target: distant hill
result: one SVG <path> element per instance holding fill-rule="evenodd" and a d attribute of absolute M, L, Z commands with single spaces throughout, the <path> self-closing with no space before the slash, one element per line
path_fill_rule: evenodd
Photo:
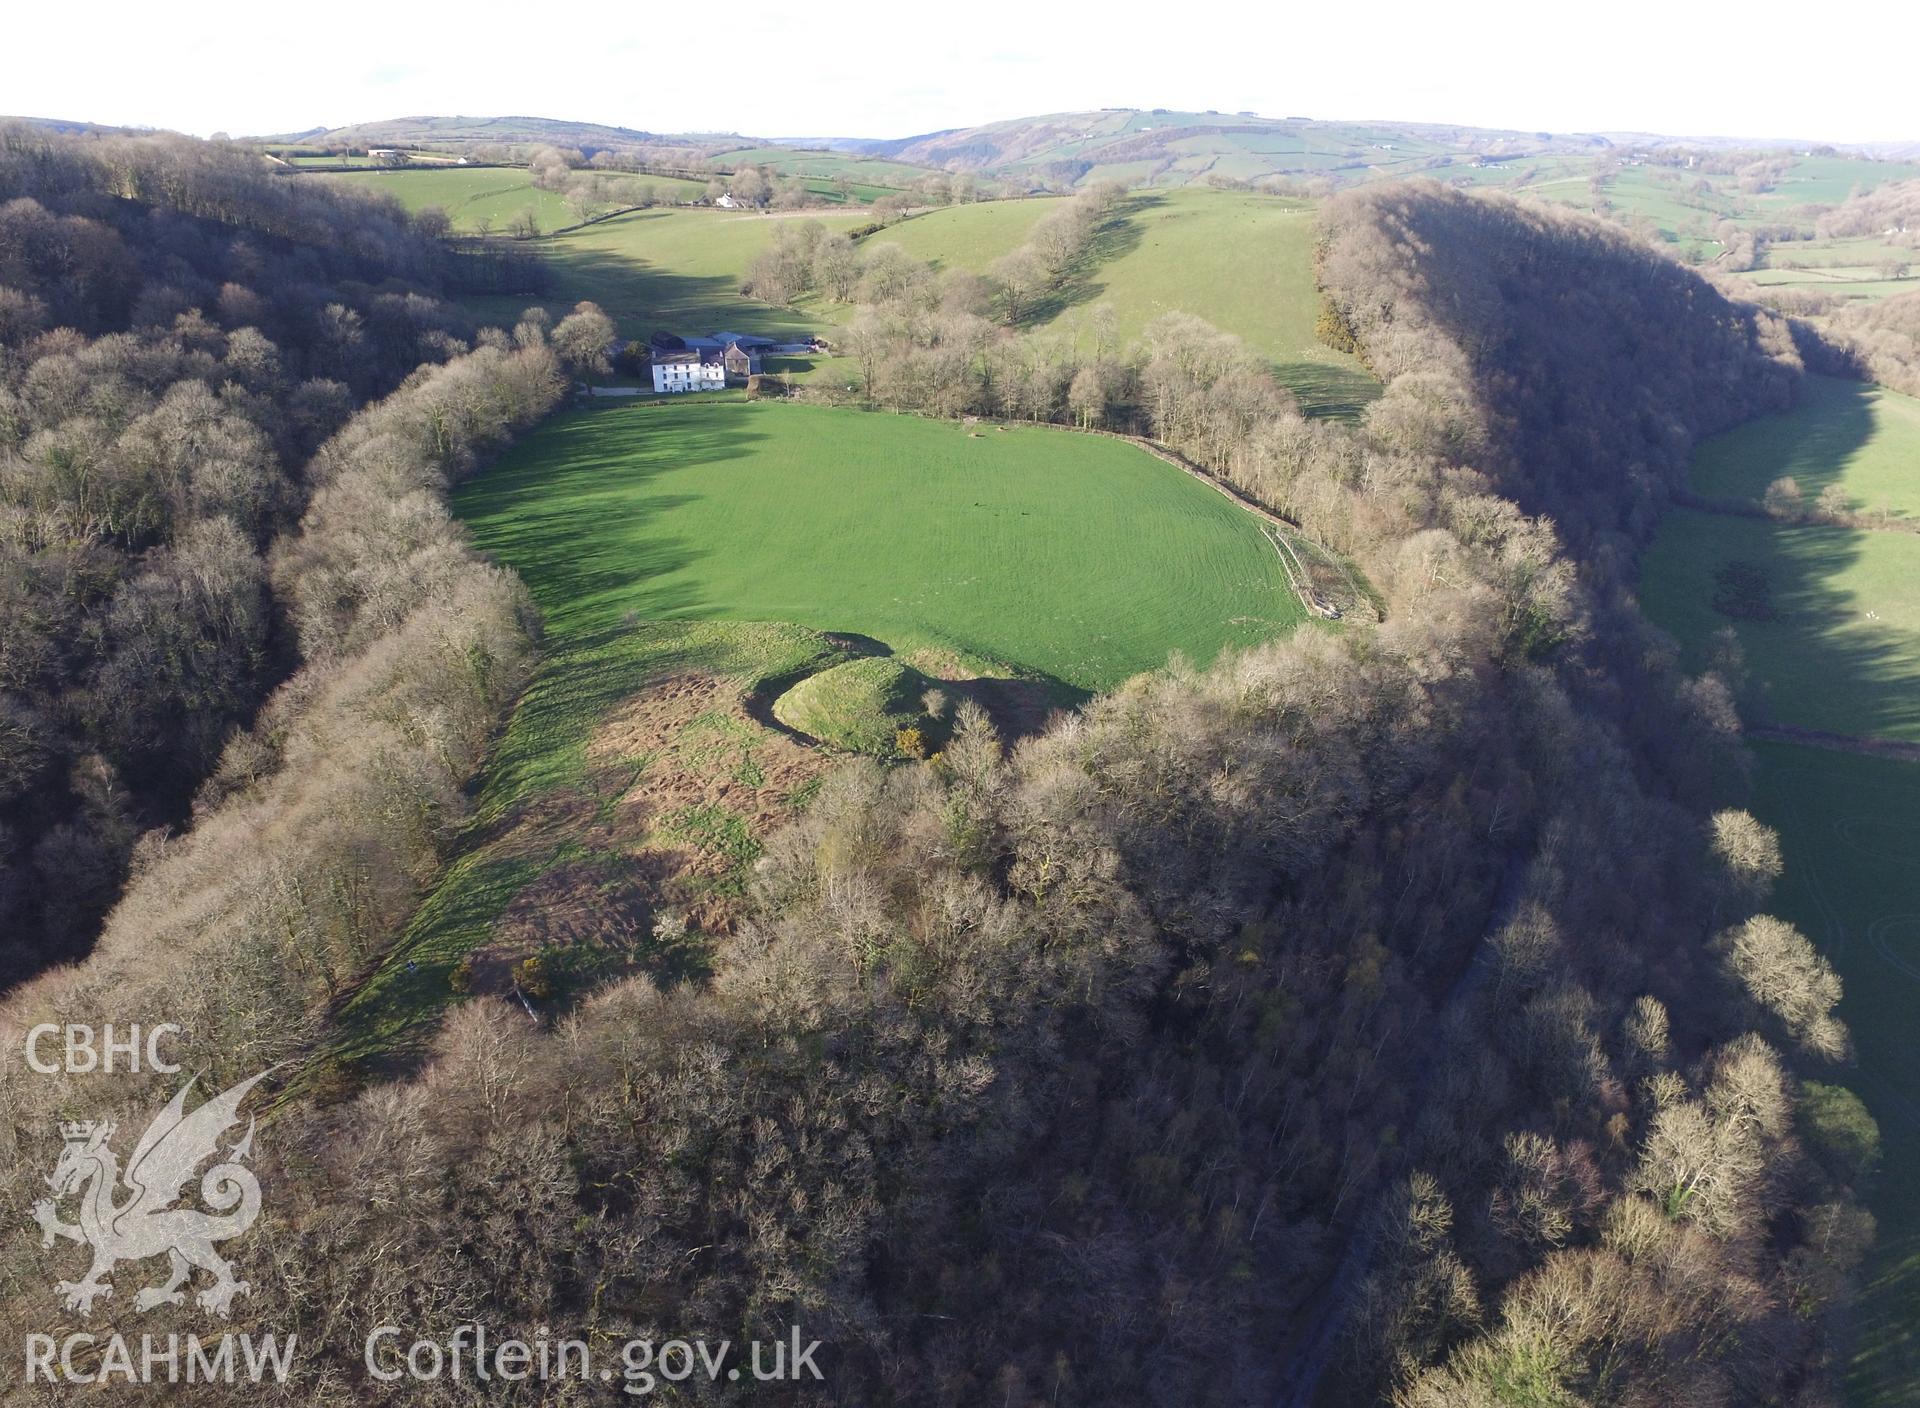
<path fill-rule="evenodd" d="M 22 124 L 67 134 L 153 133 L 161 129 L 147 127 L 139 128 L 122 127 L 77 120 L 22 116 L 0 115 L 0 125 L 13 124 Z"/>
<path fill-rule="evenodd" d="M 1441 125 L 1379 122 L 1325 122 L 1302 118 L 1271 119 L 1250 114 L 1121 108 L 1050 114 L 859 145 L 855 150 L 896 160 L 1056 186 L 1108 179 L 1165 186 L 1185 184 L 1213 176 L 1249 181 L 1264 176 L 1329 177 L 1343 183 L 1413 172 L 1454 157 L 1592 154 L 1612 146 L 1605 136 L 1515 132 Z"/>
<path fill-rule="evenodd" d="M 735 133 L 670 133 L 542 117 L 413 116 L 248 139 L 256 142 L 326 148 L 393 146 L 455 151 L 475 145 L 577 148 L 586 151 L 672 149 L 681 160 L 752 160 L 779 170 L 824 177 L 848 168 L 854 179 L 903 186 L 927 168 L 979 174 L 1012 189 L 1066 189 L 1102 179 L 1167 188 L 1215 179 L 1249 182 L 1273 176 L 1340 186 L 1423 173 L 1479 184 L 1495 183 L 1493 168 L 1516 169 L 1529 162 L 1592 162 L 1668 146 L 1703 151 L 1825 152 L 1857 158 L 1910 159 L 1920 151 L 1920 141 L 1845 145 L 1781 139 L 1667 136 L 1626 131 L 1555 133 L 1393 121 L 1339 121 L 1164 109 L 1112 108 L 1046 114 L 888 139 L 849 137 L 750 137 Z M 893 171 L 859 170 L 860 160 L 899 163 Z M 822 162 L 821 154 L 839 155 L 841 163 Z M 89 124 L 50 124 L 85 131 Z"/>
<path fill-rule="evenodd" d="M 593 151 L 644 146 L 736 148 L 746 144 L 739 134 L 730 133 L 665 135 L 636 129 L 585 122 L 526 116 L 475 117 L 476 116 L 413 116 L 248 139 L 263 143 L 296 143 L 318 146 L 363 146 L 372 145 L 454 147 L 477 144 L 519 145 L 536 144 Z"/>

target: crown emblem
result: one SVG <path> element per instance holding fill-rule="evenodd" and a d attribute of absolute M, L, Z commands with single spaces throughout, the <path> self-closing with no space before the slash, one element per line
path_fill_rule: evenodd
<path fill-rule="evenodd" d="M 102 1142 L 111 1138 L 117 1127 L 113 1121 L 89 1121 L 60 1122 L 59 1129 L 64 1140 L 70 1143 L 91 1143 L 96 1137 Z"/>

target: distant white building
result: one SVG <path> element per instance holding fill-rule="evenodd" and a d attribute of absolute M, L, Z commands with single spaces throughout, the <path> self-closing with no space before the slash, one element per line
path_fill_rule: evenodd
<path fill-rule="evenodd" d="M 651 363 L 654 391 L 659 394 L 722 389 L 726 386 L 727 371 L 724 351 L 717 349 L 710 352 L 691 348 L 683 350 L 656 352 Z"/>
<path fill-rule="evenodd" d="M 738 202 L 728 193 L 723 193 L 712 202 L 717 208 L 730 209 L 736 208 Z"/>

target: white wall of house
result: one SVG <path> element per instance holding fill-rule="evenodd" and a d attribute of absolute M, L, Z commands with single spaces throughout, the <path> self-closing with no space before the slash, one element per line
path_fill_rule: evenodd
<path fill-rule="evenodd" d="M 717 390 L 726 387 L 724 361 L 717 359 L 709 362 L 682 362 L 656 363 L 651 367 L 655 393 L 661 394 L 700 390 Z"/>

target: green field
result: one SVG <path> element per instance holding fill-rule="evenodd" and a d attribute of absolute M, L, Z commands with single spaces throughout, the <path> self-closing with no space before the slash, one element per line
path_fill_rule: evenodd
<path fill-rule="evenodd" d="M 850 308 L 826 317 L 774 307 L 742 296 L 738 291 L 744 271 L 771 240 L 781 217 L 700 208 L 643 211 L 617 217 L 543 241 L 538 247 L 553 265 L 554 283 L 543 303 L 558 316 L 583 299 L 599 302 L 627 338 L 643 339 L 656 328 L 698 334 L 723 330 L 770 336 L 811 331 L 852 312 Z M 467 299 L 477 316 L 510 322 L 530 300 L 520 295 Z M 870 219 L 863 211 L 827 211 L 807 214 L 832 230 L 856 227 Z"/>
<path fill-rule="evenodd" d="M 1142 193 L 1135 199 L 1109 254 L 1090 274 L 1078 296 L 1083 304 L 1112 304 L 1122 337 L 1134 337 L 1162 313 L 1189 312 L 1239 337 L 1272 361 L 1279 376 L 1311 410 L 1351 413 L 1378 393 L 1377 382 L 1354 361 L 1319 344 L 1313 332 L 1320 305 L 1311 265 L 1316 212 L 1310 203 L 1256 195 L 1195 188 Z"/>
<path fill-rule="evenodd" d="M 1122 338 L 1136 338 L 1153 319 L 1171 311 L 1189 312 L 1241 338 L 1272 363 L 1277 374 L 1312 411 L 1350 414 L 1378 394 L 1378 384 L 1354 360 L 1317 343 L 1314 328 L 1320 305 L 1311 265 L 1316 213 L 1310 202 L 1195 187 L 1135 193 L 1096 242 L 1086 266 L 1074 273 L 1056 306 L 1055 321 L 1064 327 L 1096 304 L 1113 306 Z M 962 205 L 908 220 L 872 238 L 899 244 L 916 258 L 979 271 L 1023 241 L 1026 233 L 1055 204 L 1045 199 Z"/>
<path fill-rule="evenodd" d="M 1892 1408 L 1920 1401 L 1920 1184 L 1910 1174 L 1920 1162 L 1920 1063 L 1909 1036 L 1920 987 L 1920 765 L 1852 752 L 1756 742 L 1755 814 L 1781 834 L 1786 869 L 1773 908 L 1813 938 L 1837 967 L 1846 989 L 1840 1012 L 1853 1034 L 1859 1063 L 1835 1076 L 1863 1098 L 1882 1128 L 1882 1171 L 1867 1200 L 1880 1226 L 1855 1317 L 1859 1332 L 1848 1374 L 1848 1400 L 1859 1408 Z M 1716 569 L 1737 558 L 1767 572 L 1777 619 L 1736 624 L 1750 678 L 1745 712 L 1750 721 L 1920 742 L 1920 534 L 1788 526 L 1757 518 L 1671 508 L 1643 562 L 1642 592 L 1649 616 L 1678 636 L 1696 667 L 1704 663 L 1712 634 L 1731 622 L 1712 605 Z M 1874 387 L 1814 377 L 1794 412 L 1755 421 L 1703 443 L 1695 456 L 1693 488 L 1718 497 L 1751 497 L 1777 476 L 1791 473 L 1809 496 L 1829 482 L 1909 516 L 1920 509 L 1920 403 Z"/>
<path fill-rule="evenodd" d="M 1896 531 L 1864 531 L 1824 526 L 1785 526 L 1763 519 L 1670 508 L 1642 563 L 1642 593 L 1648 614 L 1680 639 L 1691 667 L 1705 666 L 1716 630 L 1734 628 L 1755 684 L 1754 714 L 1759 721 L 1859 735 L 1920 742 L 1920 535 Z M 1754 564 L 1767 575 L 1775 620 L 1735 620 L 1715 609 L 1716 573 L 1734 563 Z"/>
<path fill-rule="evenodd" d="M 487 227 L 501 233 L 521 210 L 533 208 L 543 233 L 578 224 L 581 218 L 560 195 L 534 187 L 527 172 L 516 168 L 461 168 L 340 171 L 335 175 L 322 166 L 315 171 L 321 178 L 393 195 L 411 212 L 435 205 L 446 211 L 457 230 L 470 233 Z M 676 177 L 641 175 L 632 179 L 654 186 L 661 199 L 694 200 L 705 191 L 704 184 Z"/>
<path fill-rule="evenodd" d="M 1868 191 L 1886 183 L 1920 177 L 1920 164 L 1840 156 L 1804 157 L 1795 160 L 1787 176 L 1774 184 L 1772 189 L 1755 197 L 1762 205 L 1789 206 L 1816 203 L 1836 206 L 1856 191 Z"/>
<path fill-rule="evenodd" d="M 712 159 L 715 164 L 735 169 L 745 166 L 761 166 L 780 174 L 822 178 L 827 181 L 844 175 L 853 182 L 891 189 L 908 188 L 919 178 L 933 173 L 931 168 L 858 155 L 780 146 L 735 149 L 718 154 Z"/>
<path fill-rule="evenodd" d="M 1765 263 L 1766 271 L 1789 271 L 1836 267 L 1871 267 L 1889 261 L 1920 264 L 1920 248 L 1894 243 L 1882 238 L 1869 236 L 1788 241 L 1779 242 L 1768 246 Z"/>
<path fill-rule="evenodd" d="M 878 200 L 897 193 L 897 188 L 864 182 L 851 182 L 844 195 L 833 180 L 822 177 L 807 177 L 802 179 L 807 190 L 824 201 L 833 204 L 871 204 Z"/>
<path fill-rule="evenodd" d="M 1743 276 L 1759 287 L 1771 289 L 1794 288 L 1845 301 L 1874 301 L 1920 292 L 1920 275 L 1912 272 L 1901 278 L 1888 278 L 1878 265 L 1827 265 L 1803 269 L 1769 268 L 1757 270 Z"/>
<path fill-rule="evenodd" d="M 1705 496 L 1759 500 L 1774 478 L 1792 476 L 1808 503 L 1831 484 L 1840 485 L 1857 511 L 1885 511 L 1898 518 L 1920 517 L 1920 401 L 1870 384 L 1828 377 L 1807 377 L 1795 410 L 1753 421 L 1703 443 L 1694 460 L 1691 487 Z"/>
<path fill-rule="evenodd" d="M 1772 908 L 1813 938 L 1839 970 L 1846 991 L 1839 1011 L 1853 1034 L 1859 1064 L 1837 1076 L 1863 1099 L 1882 1129 L 1881 1173 L 1867 1200 L 1878 1224 L 1878 1240 L 1862 1276 L 1864 1293 L 1855 1313 L 1860 1336 L 1848 1374 L 1848 1400 L 1858 1408 L 1900 1408 L 1920 1401 L 1920 1183 L 1910 1172 L 1920 1165 L 1920 1064 L 1909 1035 L 1920 996 L 1920 866 L 1914 863 L 1920 834 L 1920 765 L 1781 744 L 1757 744 L 1755 814 L 1780 832 L 1786 871 Z"/>
<path fill-rule="evenodd" d="M 1104 689 L 1181 651 L 1199 661 L 1289 628 L 1304 618 L 1253 518 L 1205 485 L 1117 441 L 1031 428 L 968 435 L 956 424 L 861 411 L 725 401 L 690 404 L 628 404 L 564 416 L 536 432 L 455 498 L 478 543 L 523 574 L 560 641 L 608 630 L 626 618 L 781 621 L 877 638 L 898 651 L 941 646 L 1038 672 L 1077 692 Z"/>
<path fill-rule="evenodd" d="M 473 232 L 485 227 L 502 232 L 519 212 L 532 208 L 544 232 L 576 223 L 579 218 L 558 194 L 534 188 L 526 171 L 512 168 L 352 170 L 335 173 L 319 168 L 308 178 L 360 188 L 393 196 L 411 213 L 434 205 L 445 211 L 458 231 Z"/>
<path fill-rule="evenodd" d="M 1731 626 L 1738 636 L 1754 681 L 1754 708 L 1769 723 L 1920 742 L 1920 534 L 1890 528 L 1872 531 L 1819 525 L 1783 525 L 1769 519 L 1673 508 L 1642 561 L 1642 591 L 1648 612 L 1679 638 L 1693 665 L 1705 663 L 1715 632 Z M 1828 484 L 1839 483 L 1861 510 L 1887 510 L 1895 521 L 1920 513 L 1920 402 L 1875 387 L 1825 378 L 1808 378 L 1801 404 L 1788 414 L 1756 420 L 1703 443 L 1695 457 L 1692 487 L 1709 496 L 1752 499 L 1778 476 L 1794 476 L 1808 503 Z M 1773 619 L 1735 619 L 1713 605 L 1722 570 L 1744 562 L 1765 573 Z"/>
<path fill-rule="evenodd" d="M 1037 221 L 1064 204 L 1066 198 L 1037 198 L 984 202 L 942 208 L 900 222 L 868 238 L 870 244 L 889 243 L 898 245 L 910 256 L 942 269 L 956 268 L 984 274 L 994 261 L 1024 244 Z"/>

